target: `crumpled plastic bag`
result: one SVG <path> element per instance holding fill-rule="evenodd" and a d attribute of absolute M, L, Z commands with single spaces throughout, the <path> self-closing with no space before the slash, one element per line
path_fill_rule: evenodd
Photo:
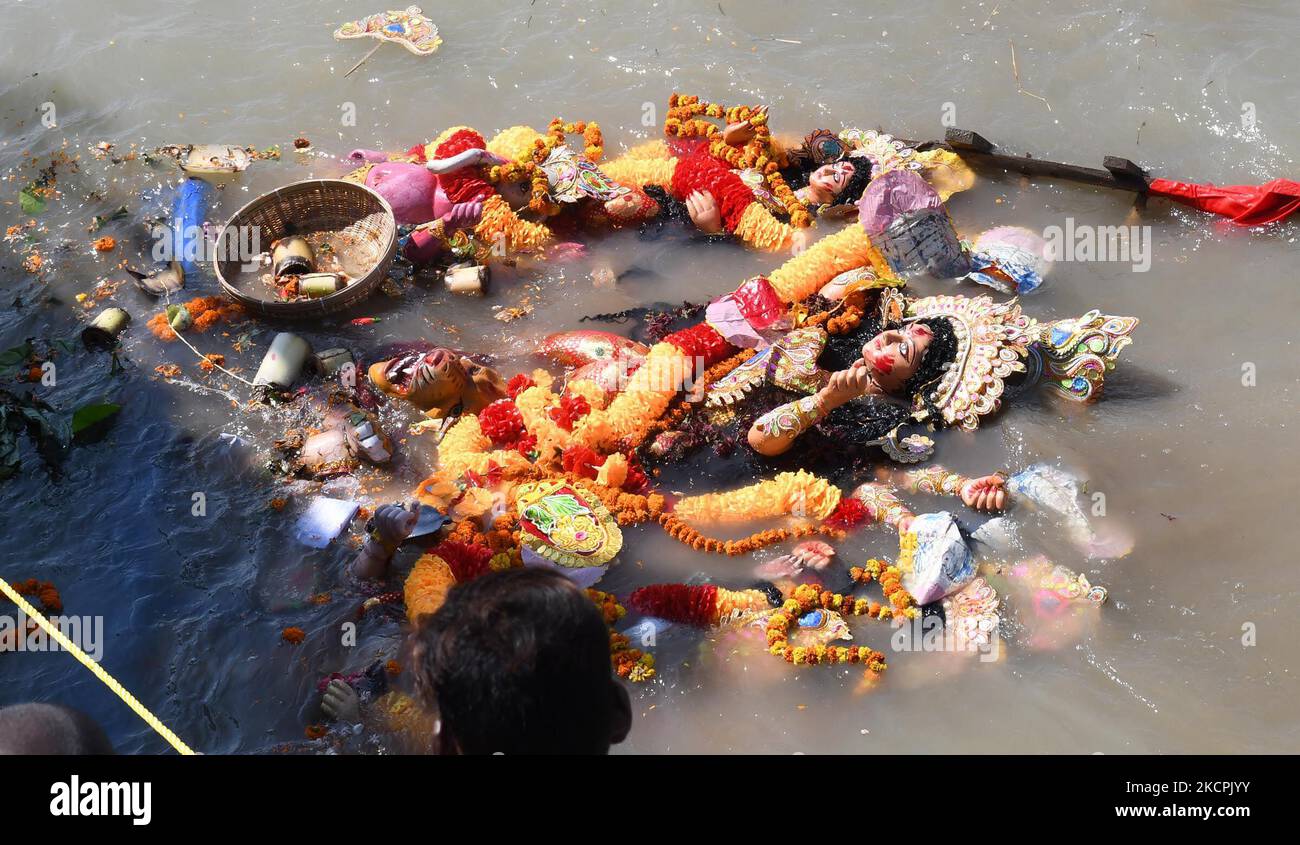
<path fill-rule="evenodd" d="M 904 568 L 903 585 L 916 600 L 918 605 L 925 605 L 956 593 L 975 578 L 977 567 L 975 559 L 951 514 L 940 512 L 917 515 L 900 540 L 905 545 L 915 538 L 915 547 L 910 566 Z"/>
<path fill-rule="evenodd" d="M 901 215 L 918 210 L 942 208 L 942 202 L 937 192 L 926 180 L 911 170 L 894 170 L 873 179 L 858 202 L 859 221 L 868 234 L 874 237 L 882 233 Z"/>

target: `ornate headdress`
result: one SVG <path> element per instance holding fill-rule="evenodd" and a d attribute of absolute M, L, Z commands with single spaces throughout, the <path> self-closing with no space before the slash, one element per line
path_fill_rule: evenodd
<path fill-rule="evenodd" d="M 494 138 L 487 149 L 510 160 L 510 164 L 494 166 L 489 170 L 488 181 L 497 182 L 513 179 L 528 179 L 531 184 L 530 209 L 547 216 L 560 211 L 560 203 L 570 203 L 586 197 L 608 200 L 626 193 L 627 189 L 609 180 L 596 166 L 603 153 L 603 135 L 595 122 L 566 123 L 555 117 L 549 124 L 545 135 L 523 126 L 507 129 Z M 568 135 L 582 135 L 584 152 L 579 154 L 566 145 Z"/>
<path fill-rule="evenodd" d="M 835 162 L 842 158 L 849 149 L 845 142 L 826 129 L 817 129 L 807 135 L 800 146 L 789 151 L 788 156 L 791 163 L 812 169 L 822 165 Z"/>
<path fill-rule="evenodd" d="M 1041 323 L 1021 313 L 1017 300 L 997 304 L 988 296 L 934 296 L 910 301 L 895 290 L 884 290 L 881 299 L 881 315 L 886 322 L 907 322 L 936 317 L 946 318 L 952 323 L 957 342 L 957 353 L 944 374 L 927 390 L 929 402 L 916 401 L 915 418 L 924 421 L 929 415 L 926 404 L 938 409 L 944 425 L 954 425 L 971 432 L 977 428 L 981 417 L 999 410 L 1007 379 L 1017 373 L 1026 373 L 1029 379 L 1048 372 L 1055 390 L 1076 401 L 1090 402 L 1100 394 L 1105 373 L 1113 370 L 1119 352 L 1132 341 L 1129 336 L 1138 323 L 1138 318 L 1103 315 L 1094 309 L 1081 317 Z"/>
<path fill-rule="evenodd" d="M 877 131 L 850 128 L 840 132 L 838 138 L 851 149 L 848 155 L 866 157 L 872 164 L 873 179 L 891 171 L 905 169 L 919 172 L 934 186 L 945 203 L 952 194 L 971 188 L 975 180 L 975 174 L 956 153 L 942 148 L 919 150 L 909 146 L 903 141 Z"/>
<path fill-rule="evenodd" d="M 945 425 L 956 425 L 965 430 L 976 430 L 981 416 L 994 412 L 1000 407 L 1005 379 L 1014 373 L 1027 371 L 1023 360 L 1028 354 L 1032 321 L 1021 313 L 1018 302 L 996 303 L 989 297 L 938 296 L 914 300 L 904 321 L 944 316 L 952 323 L 957 343 L 956 355 L 946 371 L 932 387 L 926 387 L 931 403 L 940 411 Z M 922 413 L 925 406 L 919 402 L 915 410 Z"/>
<path fill-rule="evenodd" d="M 1132 342 L 1130 335 L 1140 320 L 1133 317 L 1105 315 L 1094 309 L 1079 317 L 1035 325 L 1033 333 L 1036 342 L 1031 348 L 1031 366 L 1040 368 L 1047 375 L 1051 389 L 1075 401 L 1091 402 L 1101 391 L 1106 373 L 1113 370 L 1120 351 Z"/>
<path fill-rule="evenodd" d="M 875 130 L 846 129 L 840 133 L 838 140 L 852 150 L 851 156 L 867 158 L 871 162 L 874 175 L 878 176 L 893 170 L 903 169 L 922 170 L 925 166 L 922 160 L 916 157 L 916 150 L 887 134 L 882 134 Z"/>

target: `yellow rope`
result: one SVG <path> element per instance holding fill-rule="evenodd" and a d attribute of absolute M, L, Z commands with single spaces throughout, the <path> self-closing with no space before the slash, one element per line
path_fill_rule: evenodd
<path fill-rule="evenodd" d="M 34 619 L 41 628 L 94 674 L 174 748 L 182 755 L 194 755 L 195 753 L 115 679 L 48 620 L 4 579 L 0 577 L 0 590 L 30 618 Z"/>

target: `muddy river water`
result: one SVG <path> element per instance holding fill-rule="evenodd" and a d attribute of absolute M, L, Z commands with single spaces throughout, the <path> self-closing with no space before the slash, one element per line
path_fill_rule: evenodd
<path fill-rule="evenodd" d="M 218 192 L 209 219 L 220 222 L 259 193 L 300 178 L 342 175 L 351 148 L 403 149 L 457 123 L 492 131 L 562 117 L 600 122 L 610 155 L 656 133 L 672 90 L 729 103 L 769 103 L 776 132 L 855 125 L 919 139 L 942 136 L 946 120 L 1015 150 L 1096 166 L 1107 153 L 1129 157 L 1162 176 L 1248 184 L 1300 172 L 1294 49 L 1300 18 L 1286 2 L 843 2 L 486 2 L 429 8 L 446 44 L 423 60 L 389 45 L 344 79 L 369 44 L 332 41 L 332 27 L 378 8 L 343 2 L 0 0 L 0 215 L 6 227 L 27 221 L 17 194 L 59 150 L 81 158 L 33 229 L 48 266 L 34 277 L 12 243 L 0 255 L 0 346 L 74 340 L 88 312 L 76 301 L 126 257 L 139 264 L 151 245 L 142 221 L 166 207 L 176 169 L 95 159 L 95 144 L 225 143 L 285 148 L 282 160 L 258 162 Z M 699 632 L 671 631 L 656 646 L 660 677 L 632 691 L 637 721 L 623 752 L 1300 752 L 1295 502 L 1300 493 L 1296 413 L 1300 381 L 1296 224 L 1249 231 L 1154 201 L 1136 222 L 1149 228 L 1149 267 L 1116 261 L 1061 262 L 1023 305 L 1034 317 L 1067 317 L 1093 308 L 1142 318 L 1101 403 L 1081 410 L 1045 399 L 1020 402 L 974 436 L 938 436 L 944 464 L 974 474 L 1045 461 L 1070 467 L 1106 500 L 1101 523 L 1133 540 L 1126 558 L 1091 562 L 1046 537 L 1043 550 L 1109 588 L 1110 599 L 1090 632 L 1062 650 L 1031 650 L 1008 635 L 1002 660 L 982 664 L 923 653 L 893 654 L 885 681 L 866 693 L 852 671 L 791 670 L 765 655 L 741 659 Z M 306 553 L 289 535 L 289 516 L 267 508 L 277 486 L 258 466 L 258 448 L 280 434 L 283 418 L 153 377 L 156 366 L 174 362 L 205 385 L 185 350 L 158 342 L 143 326 L 154 305 L 128 284 L 113 299 L 136 316 L 114 372 L 107 357 L 70 345 L 59 355 L 57 384 L 37 391 L 60 410 L 108 399 L 123 409 L 103 440 L 74 448 L 56 479 L 25 445 L 22 472 L 0 485 L 0 576 L 54 582 L 69 614 L 103 617 L 103 664 L 195 748 L 211 753 L 250 753 L 301 742 L 319 677 L 354 670 L 397 644 L 399 627 L 375 625 L 351 651 L 333 633 L 358 603 L 341 573 L 345 549 Z M 581 315 L 715 297 L 779 260 L 732 247 L 618 236 L 597 243 L 593 259 L 632 269 L 611 289 L 594 290 L 586 264 L 498 275 L 489 299 L 462 298 L 414 281 L 341 317 L 295 327 L 318 348 L 345 345 L 363 354 L 391 341 L 424 338 L 493 354 L 507 375 L 536 365 L 529 353 L 546 333 L 582 326 Z M 995 226 L 1119 225 L 1129 215 L 1131 195 L 1016 177 L 986 178 L 948 204 L 963 235 Z M 0 653 L 0 702 L 58 700 L 90 711 L 123 751 L 164 752 L 163 742 L 67 655 Z M 629 529 L 627 549 L 602 586 L 613 591 L 701 574 L 744 580 L 752 563 L 694 553 L 651 526 Z M 389 479 L 364 483 L 368 501 L 402 499 L 431 466 L 429 443 L 411 439 Z M 256 323 L 242 353 L 217 333 L 203 340 L 234 366 L 255 369 L 276 324 Z M 96 255 L 85 227 L 123 204 L 130 214 L 103 227 L 120 241 L 115 253 Z M 868 530 L 844 545 L 840 555 L 892 554 L 890 535 Z M 726 484 L 725 470 L 673 481 L 678 489 L 713 490 Z M 983 293 L 977 286 L 922 278 L 917 291 Z M 494 319 L 494 307 L 531 305 L 531 316 L 509 324 Z M 194 296 L 218 290 L 207 270 L 188 280 Z M 286 625 L 308 632 L 300 647 L 281 644 Z M 314 142 L 311 155 L 290 151 L 298 136 Z M 206 516 L 192 516 L 193 494 L 204 493 Z M 354 327 L 345 318 L 366 315 L 381 321 Z"/>

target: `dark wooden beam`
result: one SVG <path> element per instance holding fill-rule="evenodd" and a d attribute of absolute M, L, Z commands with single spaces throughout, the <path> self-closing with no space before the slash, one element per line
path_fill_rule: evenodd
<path fill-rule="evenodd" d="M 975 132 L 956 128 L 948 128 L 943 142 L 919 143 L 907 141 L 903 142 L 924 149 L 944 148 L 956 153 L 974 169 L 1011 171 L 1031 176 L 1059 179 L 1088 185 L 1135 192 L 1146 193 L 1149 177 L 1141 167 L 1128 159 L 1106 155 L 1102 168 L 1094 168 L 1036 158 L 1030 154 L 1013 154 L 1000 151 L 994 144 Z"/>

